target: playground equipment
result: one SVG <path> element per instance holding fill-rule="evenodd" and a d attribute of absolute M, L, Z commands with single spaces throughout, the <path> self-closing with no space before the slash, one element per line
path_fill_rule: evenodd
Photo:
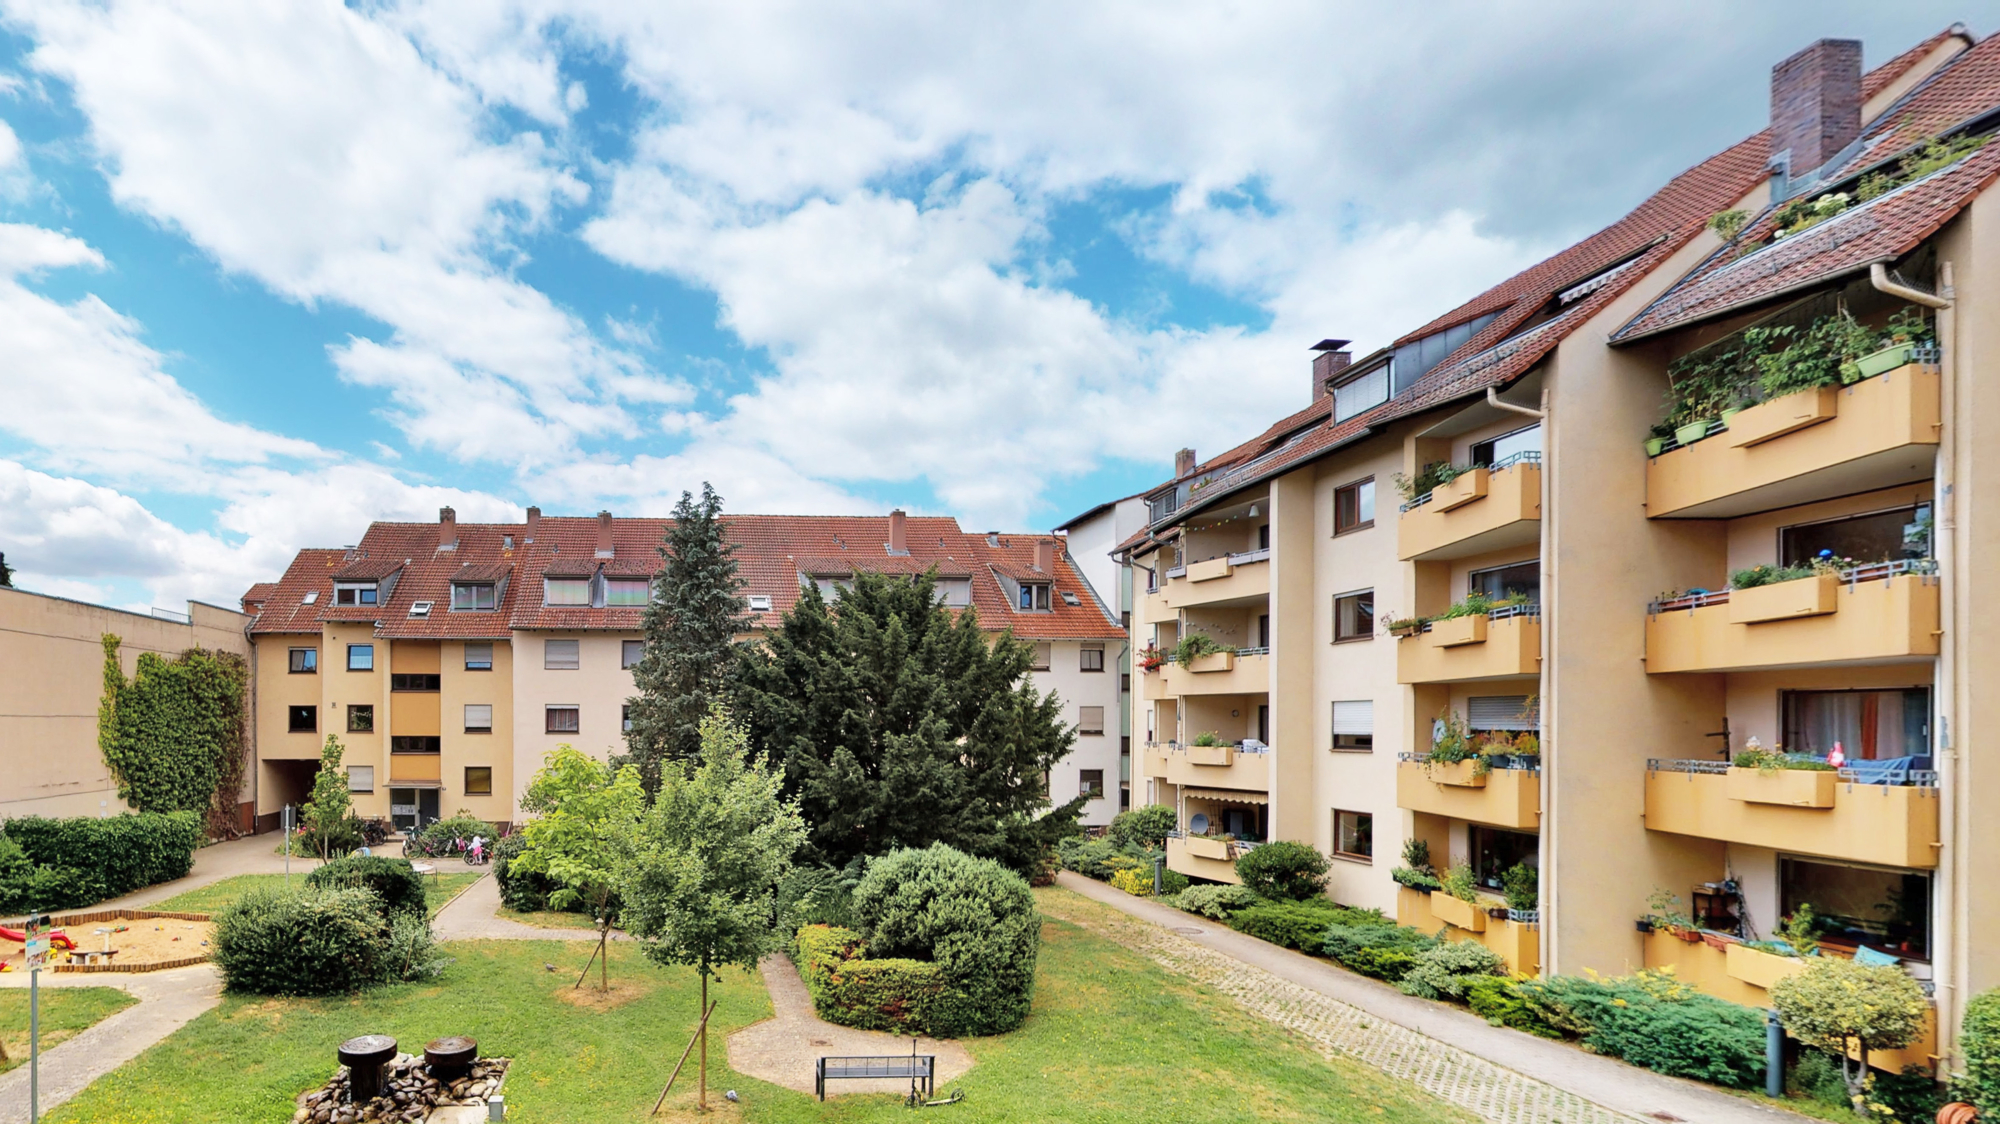
<path fill-rule="evenodd" d="M 62 930 L 53 930 L 48 935 L 51 946 L 68 950 L 76 949 L 76 943 Z M 0 926 L 0 939 L 17 943 L 25 943 L 26 935 L 23 931 Z"/>

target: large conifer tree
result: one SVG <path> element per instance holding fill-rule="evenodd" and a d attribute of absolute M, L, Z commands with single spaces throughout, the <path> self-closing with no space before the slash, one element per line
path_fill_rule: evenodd
<path fill-rule="evenodd" d="M 639 694 L 630 700 L 631 729 L 627 734 L 628 753 L 618 760 L 638 766 L 647 794 L 657 792 L 662 762 L 694 760 L 701 752 L 700 726 L 714 704 L 723 699 L 735 662 L 735 636 L 749 628 L 750 621 L 741 592 L 744 585 L 721 519 L 722 500 L 706 482 L 699 501 L 685 491 L 676 506 L 660 552 L 664 562 L 644 615 L 645 651 L 634 671 Z"/>
<path fill-rule="evenodd" d="M 803 860 L 843 865 L 858 857 L 941 842 L 1028 872 L 1057 837 L 1074 832 L 1084 796 L 1051 811 L 1047 775 L 1075 741 L 1055 693 L 1040 694 L 1028 679 L 1033 646 L 1005 634 L 990 643 L 971 608 L 954 613 L 938 604 L 929 574 L 913 580 L 862 573 L 832 607 L 809 585 L 769 642 L 747 649 L 733 690 L 736 714 L 749 728 L 755 749 L 784 765 L 787 796 L 797 800 L 811 830 Z"/>

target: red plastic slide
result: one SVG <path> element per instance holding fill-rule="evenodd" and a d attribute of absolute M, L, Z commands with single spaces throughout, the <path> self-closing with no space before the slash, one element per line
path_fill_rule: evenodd
<path fill-rule="evenodd" d="M 73 940 L 62 930 L 53 930 L 48 934 L 51 946 L 68 950 L 73 950 L 76 946 Z M 0 926 L 0 940 L 6 940 L 18 943 L 25 943 L 26 935 L 23 931 Z"/>

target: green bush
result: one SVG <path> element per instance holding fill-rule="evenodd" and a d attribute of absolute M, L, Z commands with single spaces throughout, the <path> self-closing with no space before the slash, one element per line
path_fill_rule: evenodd
<path fill-rule="evenodd" d="M 391 974 L 389 926 L 379 911 L 378 899 L 368 890 L 340 888 L 289 893 L 256 889 L 215 915 L 214 957 L 228 989 L 270 995 L 321 995 L 350 993 L 385 981 Z"/>
<path fill-rule="evenodd" d="M 1280 946 L 1315 953 L 1321 951 L 1325 934 L 1331 925 L 1378 922 L 1386 921 L 1379 912 L 1370 910 L 1349 910 L 1321 897 L 1310 902 L 1281 901 L 1267 902 L 1237 912 L 1227 920 L 1230 925 L 1239 931 Z"/>
<path fill-rule="evenodd" d="M 428 916 L 422 913 L 399 912 L 391 915 L 386 957 L 389 979 L 411 982 L 437 977 L 453 960 L 439 954 Z"/>
<path fill-rule="evenodd" d="M 1390 983 L 1399 983 L 1417 963 L 1418 954 L 1394 948 L 1371 948 L 1359 949 L 1342 963 L 1358 973 Z"/>
<path fill-rule="evenodd" d="M 976 859 L 941 843 L 928 848 L 896 851 L 872 861 L 854 893 L 855 910 L 866 931 L 869 949 L 879 958 L 905 958 L 934 962 L 965 1003 L 949 1005 L 932 1016 L 931 1033 L 944 1038 L 1002 1033 L 1017 1028 L 1028 1014 L 1035 980 L 1041 920 L 1026 880 L 993 860 Z"/>
<path fill-rule="evenodd" d="M 1231 884 L 1211 884 L 1188 887 L 1177 894 L 1171 904 L 1181 910 L 1218 920 L 1226 920 L 1234 912 L 1260 904 L 1264 900 L 1245 887 Z"/>
<path fill-rule="evenodd" d="M 1057 855 L 1064 868 L 1098 881 L 1108 881 L 1117 870 L 1144 867 L 1150 873 L 1153 857 L 1142 846 L 1118 844 L 1109 839 L 1088 840 L 1080 836 L 1066 837 L 1057 844 Z"/>
<path fill-rule="evenodd" d="M 424 826 L 418 833 L 419 848 L 425 855 L 444 855 L 450 853 L 453 846 L 459 843 L 468 845 L 475 834 L 492 846 L 498 834 L 493 824 L 461 811 L 450 818 L 438 820 Z"/>
<path fill-rule="evenodd" d="M 1504 970 L 1504 957 L 1474 941 L 1443 942 L 1421 953 L 1397 986 L 1407 994 L 1432 999 L 1463 999 L 1468 986 L 1479 978 L 1500 975 Z"/>
<path fill-rule="evenodd" d="M 1329 868 L 1326 857 L 1308 844 L 1291 841 L 1278 841 L 1257 846 L 1243 854 L 1236 862 L 1236 870 L 1244 885 L 1265 898 L 1299 901 L 1322 896 Z"/>
<path fill-rule="evenodd" d="M 1390 982 L 1400 982 L 1417 961 L 1419 956 L 1437 945 L 1437 940 L 1412 927 L 1396 925 L 1384 918 L 1353 924 L 1335 924 L 1325 928 L 1321 947 L 1325 954 L 1353 971 Z"/>
<path fill-rule="evenodd" d="M 1133 896 L 1147 897 L 1152 895 L 1152 880 L 1149 873 L 1142 873 L 1138 868 L 1117 870 L 1109 882 L 1113 887 Z"/>
<path fill-rule="evenodd" d="M 1984 1115 L 2000 1115 L 2000 989 L 1992 989 L 1979 994 L 1967 1002 L 1963 1018 L 1959 1046 L 1963 1056 L 1964 1071 L 1961 1080 L 1964 1096 Z"/>
<path fill-rule="evenodd" d="M 1186 891 L 1191 887 L 1192 881 L 1188 876 L 1173 870 L 1163 868 L 1160 872 L 1163 897 L 1174 897 Z"/>
<path fill-rule="evenodd" d="M 191 868 L 194 852 L 203 840 L 203 815 L 190 810 L 165 813 L 136 813 L 103 818 L 81 817 L 58 819 L 24 817 L 6 821 L 2 831 L 18 845 L 23 856 L 5 860 L 14 868 L 11 876 L 0 866 L 0 913 L 69 908 L 97 903 L 155 884 L 185 876 Z"/>
<path fill-rule="evenodd" d="M 428 912 L 423 881 L 408 859 L 353 855 L 327 863 L 311 872 L 306 879 L 307 886 L 326 888 L 363 888 L 375 894 L 385 917 L 392 918 L 404 912 L 426 917 Z"/>
<path fill-rule="evenodd" d="M 827 925 L 809 925 L 797 931 L 794 953 L 820 1019 L 858 1029 L 933 1034 L 941 1016 L 948 1018 L 965 1005 L 964 996 L 951 986 L 937 963 L 903 958 L 868 959 L 860 933 Z"/>
<path fill-rule="evenodd" d="M 1559 1039 L 1563 1037 L 1562 1032 L 1541 1019 L 1523 996 L 1518 982 L 1508 977 L 1493 976 L 1472 979 L 1465 987 L 1465 996 L 1470 1009 L 1493 1025 L 1522 1030 L 1542 1037 Z"/>
<path fill-rule="evenodd" d="M 506 908 L 522 912 L 539 912 L 549 909 L 549 895 L 559 888 L 559 884 L 541 874 L 513 869 L 513 862 L 526 848 L 526 838 L 517 833 L 498 839 L 492 850 L 492 868 L 502 903 Z"/>
<path fill-rule="evenodd" d="M 1844 1059 L 1849 1048 L 1858 1047 L 1857 1060 L 1843 1066 L 1850 1098 L 1864 1097 L 1870 1052 L 1898 1049 L 1911 1043 L 1923 1029 L 1931 1006 L 1920 985 L 1896 965 L 1867 965 L 1848 960 L 1812 956 L 1805 970 L 1778 981 L 1770 990 L 1771 1001 L 1787 1031 L 1805 1043 Z"/>
<path fill-rule="evenodd" d="M 1755 1088 L 1763 1079 L 1765 1030 L 1763 1012 L 1705 995 L 1664 971 L 1643 971 L 1631 976 L 1608 978 L 1558 977 L 1519 981 L 1520 992 L 1537 1017 L 1549 1025 L 1584 1040 L 1592 1050 L 1662 1073 L 1733 1087 Z"/>
<path fill-rule="evenodd" d="M 1167 805 L 1155 804 L 1129 809 L 1118 814 L 1109 827 L 1108 836 L 1114 844 L 1123 847 L 1135 846 L 1156 850 L 1164 849 L 1167 833 L 1177 825 L 1173 808 Z"/>

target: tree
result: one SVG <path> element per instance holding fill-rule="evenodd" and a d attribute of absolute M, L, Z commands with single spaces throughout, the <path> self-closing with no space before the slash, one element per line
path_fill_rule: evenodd
<path fill-rule="evenodd" d="M 747 735 L 717 704 L 700 725 L 700 759 L 692 770 L 665 767 L 653 804 L 629 836 L 618 876 L 627 929 L 641 941 L 645 954 L 660 964 L 697 967 L 701 979 L 700 1104 L 705 1110 L 708 984 L 718 966 L 737 965 L 748 970 L 782 943 L 775 926 L 777 890 L 807 832 L 795 803 L 781 800 L 782 776 L 775 767 L 750 764 Z"/>
<path fill-rule="evenodd" d="M 6 562 L 4 552 L 0 552 L 0 588 L 13 588 L 12 578 L 14 571 Z"/>
<path fill-rule="evenodd" d="M 1028 677 L 1033 647 L 1004 633 L 989 641 L 971 608 L 954 613 L 938 604 L 932 575 L 888 577 L 862 572 L 832 607 L 809 585 L 767 643 L 746 649 L 733 693 L 757 750 L 784 765 L 787 794 L 797 799 L 810 827 L 808 859 L 837 866 L 899 847 L 922 848 L 941 841 L 974 856 L 992 858 L 1017 871 L 1033 871 L 1056 840 L 1073 833 L 1085 796 L 1049 811 L 1047 775 L 1074 743 L 1074 729 L 1063 723 L 1060 699 L 1036 691 Z"/>
<path fill-rule="evenodd" d="M 330 859 L 335 830 L 350 817 L 352 806 L 348 778 L 342 766 L 344 748 L 334 735 L 328 734 L 322 750 L 321 767 L 315 776 L 310 796 L 302 808 L 304 829 L 311 834 L 322 861 Z"/>
<path fill-rule="evenodd" d="M 640 694 L 630 700 L 631 727 L 627 735 L 628 753 L 617 760 L 638 766 L 647 793 L 658 791 L 662 762 L 691 760 L 701 752 L 701 726 L 713 704 L 722 699 L 734 661 L 735 637 L 750 628 L 732 546 L 725 541 L 720 498 L 706 482 L 699 502 L 685 491 L 676 505 L 660 554 L 665 563 L 655 579 L 644 617 L 645 648 L 633 675 Z"/>
<path fill-rule="evenodd" d="M 510 873 L 539 874 L 561 884 L 549 897 L 549 904 L 559 910 L 585 904 L 599 928 L 600 943 L 578 980 L 579 988 L 593 962 L 600 967 L 600 990 L 608 990 L 608 935 L 614 919 L 615 869 L 621 839 L 632 829 L 645 805 L 637 768 L 627 764 L 615 770 L 565 743 L 545 758 L 545 766 L 535 774 L 522 798 L 523 809 L 534 814 L 520 831 L 526 846 L 510 865 Z"/>
<path fill-rule="evenodd" d="M 1868 966 L 1848 960 L 1814 956 L 1804 971 L 1780 980 L 1771 987 L 1771 999 L 1786 1029 L 1805 1043 L 1831 1053 L 1840 1060 L 1842 1076 L 1856 1112 L 1864 1115 L 1869 1052 L 1907 1047 L 1923 1030 L 1930 1006 L 1920 986 L 1897 965 Z"/>

